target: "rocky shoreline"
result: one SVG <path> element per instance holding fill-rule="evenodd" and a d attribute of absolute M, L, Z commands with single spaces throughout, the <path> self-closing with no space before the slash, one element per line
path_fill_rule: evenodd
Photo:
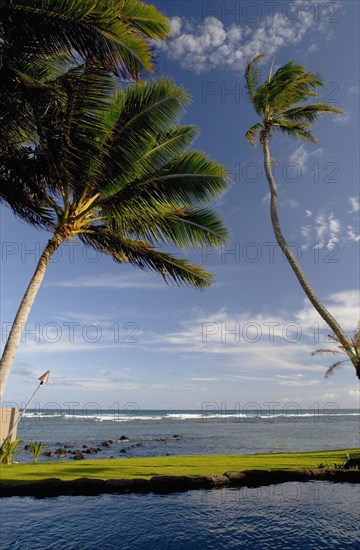
<path fill-rule="evenodd" d="M 141 448 L 152 445 L 157 444 L 163 447 L 168 441 L 180 441 L 183 435 L 175 434 L 171 436 L 154 438 L 148 441 L 142 440 L 132 439 L 126 435 L 122 435 L 115 439 L 109 439 L 87 442 L 89 444 L 75 445 L 58 441 L 54 444 L 46 444 L 46 450 L 42 453 L 43 461 L 50 462 L 59 459 L 69 459 L 80 460 L 92 458 L 102 458 L 106 459 L 111 458 L 120 458 L 127 454 L 131 456 L 138 456 L 138 452 Z M 29 462 L 33 459 L 30 453 L 30 444 L 26 443 L 23 448 L 21 458 Z M 168 456 L 170 453 L 162 453 Z"/>
<path fill-rule="evenodd" d="M 25 496 L 30 496 L 38 498 L 45 498 L 69 495 L 74 496 L 80 495 L 87 496 L 94 496 L 108 493 L 112 494 L 143 493 L 165 493 L 180 492 L 201 489 L 209 489 L 227 487 L 257 487 L 290 482 L 327 481 L 338 483 L 360 483 L 360 470 L 300 469 L 281 469 L 277 470 L 250 470 L 230 472 L 226 472 L 222 475 L 217 474 L 201 476 L 155 476 L 150 479 L 111 479 L 105 480 L 97 478 L 80 478 L 72 480 L 63 480 L 56 478 L 52 478 L 28 482 L 0 481 L 0 497 Z"/>

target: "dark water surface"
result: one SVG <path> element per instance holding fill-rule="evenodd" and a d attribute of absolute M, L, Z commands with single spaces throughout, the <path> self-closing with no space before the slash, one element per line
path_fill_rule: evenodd
<path fill-rule="evenodd" d="M 52 499 L 13 498 L 1 500 L 1 548 L 16 550 L 55 549 L 93 550 L 130 549 L 243 549 L 360 549 L 359 517 L 360 505 L 360 487 L 356 485 L 321 482 L 304 483 L 291 483 L 255 489 L 245 488 L 195 491 L 170 495 L 105 495 L 98 497 L 60 497 Z"/>

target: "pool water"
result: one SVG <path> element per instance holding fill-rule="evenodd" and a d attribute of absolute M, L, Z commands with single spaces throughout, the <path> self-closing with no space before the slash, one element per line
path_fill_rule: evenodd
<path fill-rule="evenodd" d="M 288 483 L 265 487 L 191 491 L 167 495 L 150 494 L 108 495 L 93 497 L 61 497 L 41 500 L 16 497 L 2 499 L 0 503 L 1 519 L 1 534 L 0 545 L 1 549 L 24 550 L 49 549 L 99 550 L 122 549 L 245 549 L 343 549 L 347 548 L 360 549 L 360 485 L 334 484 L 327 482 L 309 482 L 305 483 Z"/>

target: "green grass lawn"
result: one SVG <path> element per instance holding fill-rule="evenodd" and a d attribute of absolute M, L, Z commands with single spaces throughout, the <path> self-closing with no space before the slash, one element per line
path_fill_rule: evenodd
<path fill-rule="evenodd" d="M 177 456 L 168 456 L 144 458 L 109 459 L 43 463 L 37 464 L 22 464 L 0 465 L 0 481 L 31 481 L 48 478 L 57 478 L 68 480 L 83 477 L 90 477 L 108 479 L 150 478 L 156 475 L 186 475 L 190 476 L 214 474 L 222 474 L 228 471 L 238 471 L 250 469 L 264 469 L 303 468 L 314 469 L 321 463 L 331 467 L 335 464 L 343 464 L 347 459 L 347 452 L 352 458 L 359 456 L 359 449 L 340 450 L 293 453 L 242 455 Z"/>

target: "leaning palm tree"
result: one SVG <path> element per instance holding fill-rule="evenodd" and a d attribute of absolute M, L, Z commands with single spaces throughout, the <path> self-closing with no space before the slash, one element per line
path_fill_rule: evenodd
<path fill-rule="evenodd" d="M 337 345 L 336 348 L 322 348 L 315 350 L 312 354 L 312 356 L 325 355 L 344 355 L 348 356 L 347 352 L 344 347 L 340 344 L 339 339 L 333 334 L 329 334 L 328 338 L 334 342 L 341 345 Z M 360 363 L 360 323 L 351 340 L 352 344 L 352 350 L 354 354 Z M 349 356 L 347 359 L 343 359 L 335 362 L 327 369 L 325 374 L 325 378 L 328 378 L 333 375 L 335 370 L 341 367 L 346 362 L 350 361 Z"/>
<path fill-rule="evenodd" d="M 137 0 L 109 0 L 102 2 L 91 0 L 0 0 L 0 148 L 16 158 L 17 143 L 32 140 L 37 131 L 38 113 L 34 112 L 34 102 L 38 103 L 39 95 L 45 109 L 44 97 L 53 102 L 61 102 L 63 98 L 61 91 L 54 84 L 55 79 L 70 68 L 85 60 L 115 74 L 124 80 L 132 80 L 153 69 L 151 41 L 168 37 L 170 28 L 167 18 L 154 7 Z M 13 204 L 15 199 L 12 189 L 5 189 L 3 180 L 0 185 L 0 198 L 6 201 L 9 193 Z M 28 205 L 26 198 L 17 194 L 19 208 Z"/>
<path fill-rule="evenodd" d="M 179 247 L 212 245 L 216 246 L 224 242 L 227 232 L 217 215 L 208 208 L 206 203 L 227 187 L 223 166 L 207 158 L 204 153 L 188 149 L 197 133 L 195 126 L 178 126 L 178 120 L 188 101 L 188 95 L 170 80 L 161 80 L 150 83 L 138 83 L 121 90 L 112 76 L 85 65 L 64 76 L 62 84 L 68 97 L 66 109 L 49 108 L 42 121 L 38 143 L 19 147 L 17 163 L 0 158 L 5 167 L 4 176 L 9 183 L 22 190 L 38 189 L 38 199 L 41 206 L 41 215 L 33 216 L 25 207 L 22 217 L 38 227 L 47 229 L 51 234 L 20 305 L 0 361 L 0 388 L 3 392 L 26 321 L 52 255 L 63 242 L 78 237 L 84 244 L 111 256 L 118 263 L 129 263 L 141 269 L 157 273 L 168 283 L 204 288 L 210 286 L 213 277 L 201 267 L 171 253 L 159 251 L 159 247 L 165 244 Z"/>
<path fill-rule="evenodd" d="M 317 120 L 318 116 L 324 114 L 342 114 L 341 110 L 325 103 L 305 103 L 308 98 L 319 96 L 315 91 L 326 83 L 319 74 L 309 72 L 302 66 L 292 61 L 282 66 L 272 75 L 272 68 L 268 77 L 263 83 L 259 83 L 259 63 L 266 57 L 262 54 L 252 59 L 246 66 L 245 75 L 248 95 L 261 121 L 252 126 L 246 134 L 247 140 L 254 146 L 259 138 L 264 157 L 264 166 L 270 192 L 270 212 L 272 225 L 275 237 L 306 295 L 318 313 L 330 327 L 354 366 L 357 376 L 360 380 L 360 365 L 359 358 L 354 352 L 351 340 L 336 320 L 322 303 L 315 293 L 295 256 L 289 247 L 282 233 L 277 208 L 277 189 L 272 170 L 272 158 L 270 150 L 270 141 L 274 133 L 278 131 L 293 138 L 297 138 L 314 143 L 319 143 L 311 131 L 313 123 Z"/>

